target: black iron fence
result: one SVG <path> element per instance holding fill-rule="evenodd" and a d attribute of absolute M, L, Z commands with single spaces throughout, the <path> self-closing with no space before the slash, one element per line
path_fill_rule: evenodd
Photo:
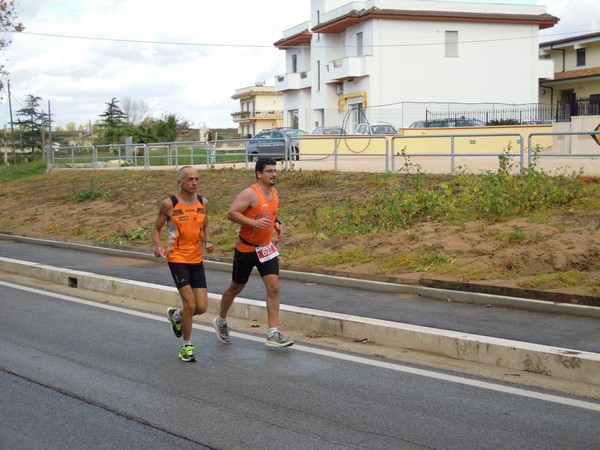
<path fill-rule="evenodd" d="M 544 104 L 534 104 L 526 106 L 521 105 L 513 107 L 508 107 L 489 109 L 471 109 L 447 111 L 443 112 L 426 110 L 425 127 L 445 127 L 491 125 L 515 125 L 548 124 L 555 122 L 569 122 L 572 116 L 579 116 L 600 115 L 600 95 L 593 95 L 587 98 L 579 98 L 573 101 L 565 102 L 558 102 L 554 105 Z"/>
<path fill-rule="evenodd" d="M 596 94 L 586 98 L 578 98 L 573 101 L 567 102 L 559 102 L 556 106 L 560 106 L 564 109 L 569 111 L 570 116 L 581 116 L 600 115 L 600 95 Z"/>
<path fill-rule="evenodd" d="M 565 114 L 564 108 L 552 105 L 540 104 L 525 107 L 521 106 L 480 110 L 474 109 L 448 112 L 426 111 L 426 126 L 431 127 L 477 126 L 494 125 L 517 125 L 540 124 L 548 124 L 554 121 L 570 121 L 570 116 Z"/>

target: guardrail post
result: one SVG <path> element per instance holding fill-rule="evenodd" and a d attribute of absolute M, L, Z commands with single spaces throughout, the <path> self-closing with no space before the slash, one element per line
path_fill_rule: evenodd
<path fill-rule="evenodd" d="M 520 146 L 520 174 L 523 175 L 524 173 L 524 138 L 522 134 L 519 134 L 520 140 L 519 138 Z"/>
<path fill-rule="evenodd" d="M 389 160 L 390 150 L 389 141 L 386 136 L 385 143 L 385 171 L 388 172 L 389 172 Z"/>
<path fill-rule="evenodd" d="M 149 168 L 149 149 L 146 143 L 143 145 L 144 149 L 144 160 L 143 158 L 144 164 L 144 168 Z"/>
<path fill-rule="evenodd" d="M 98 147 L 94 146 L 92 148 L 92 166 L 93 168 L 97 168 L 98 166 L 98 155 L 97 148 Z"/>
<path fill-rule="evenodd" d="M 455 137 L 453 134 L 451 137 L 451 173 L 453 176 L 455 169 Z"/>

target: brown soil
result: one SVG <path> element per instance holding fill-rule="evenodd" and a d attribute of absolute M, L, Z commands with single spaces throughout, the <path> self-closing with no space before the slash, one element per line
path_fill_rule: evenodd
<path fill-rule="evenodd" d="M 600 209 L 594 208 L 572 210 L 567 208 L 545 214 L 543 219 L 521 218 L 491 225 L 480 221 L 469 222 L 461 226 L 450 226 L 432 222 L 422 223 L 407 230 L 363 236 L 325 237 L 302 231 L 300 220 L 293 212 L 308 205 L 331 205 L 369 194 L 369 186 L 361 183 L 358 174 L 347 174 L 345 182 L 324 186 L 304 186 L 299 188 L 286 180 L 286 173 L 282 171 L 278 187 L 281 199 L 280 211 L 286 230 L 286 236 L 279 244 L 283 268 L 325 273 L 346 274 L 376 279 L 437 286 L 440 281 L 461 283 L 463 289 L 486 289 L 493 286 L 522 290 L 531 288 L 531 281 L 536 275 L 572 271 L 580 272 L 580 281 L 572 286 L 557 280 L 534 287 L 537 292 L 565 294 L 572 297 L 598 298 L 600 290 Z M 4 183 L 0 190 L 0 232 L 89 243 L 100 243 L 152 251 L 150 229 L 156 217 L 160 200 L 177 191 L 175 170 L 144 170 L 95 171 L 56 171 L 39 177 Z M 237 228 L 224 218 L 226 209 L 239 191 L 253 181 L 253 172 L 237 169 L 220 169 L 201 173 L 201 192 L 210 201 L 210 229 L 217 248 L 212 257 L 229 262 Z M 432 271 L 410 272 L 399 263 L 382 266 L 382 261 L 393 261 L 402 252 L 418 253 L 424 249 L 438 250 L 445 255 L 451 255 L 452 263 Z M 311 256 L 351 250 L 358 248 L 375 255 L 371 262 L 339 264 L 308 262 Z M 78 191 L 99 189 L 106 193 L 103 197 L 81 202 L 76 201 Z M 528 238 L 513 245 L 504 238 L 518 227 Z"/>

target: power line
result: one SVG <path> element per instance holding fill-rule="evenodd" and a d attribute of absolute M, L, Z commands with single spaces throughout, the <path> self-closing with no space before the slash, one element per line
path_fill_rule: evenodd
<path fill-rule="evenodd" d="M 110 42 L 137 43 L 142 44 L 169 45 L 208 47 L 241 48 L 275 48 L 272 44 L 267 45 L 251 44 L 234 44 L 212 43 L 184 42 L 150 40 L 123 38 L 116 38 L 72 35 L 52 33 L 46 33 L 23 31 L 19 34 L 70 39 L 87 40 Z M 536 36 L 517 36 L 519 37 L 501 38 L 492 38 L 463 40 L 459 42 L 461 44 L 495 42 L 531 39 Z M 428 42 L 418 43 L 414 42 L 408 43 L 399 43 L 372 45 L 365 45 L 365 47 L 412 47 L 438 45 L 444 45 L 444 42 Z M 537 35 L 538 40 L 551 38 L 559 36 L 585 34 L 594 33 L 600 30 L 590 30 L 586 31 L 570 32 L 541 35 Z M 323 46 L 315 45 L 314 48 L 326 48 L 329 46 Z M 280 48 L 289 48 L 282 45 Z M 294 48 L 295 46 L 289 47 Z"/>
<path fill-rule="evenodd" d="M 118 38 L 95 37 L 91 36 L 82 36 L 59 34 L 30 32 L 22 31 L 20 34 L 39 36 L 63 38 L 74 39 L 104 41 L 115 42 L 134 43 L 149 44 L 172 45 L 194 46 L 215 47 L 234 47 L 257 48 L 273 48 L 273 45 L 263 45 L 241 44 L 204 43 L 184 42 L 160 41 Z"/>

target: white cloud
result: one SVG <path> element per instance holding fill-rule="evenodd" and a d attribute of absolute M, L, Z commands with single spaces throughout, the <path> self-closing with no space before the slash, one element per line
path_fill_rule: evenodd
<path fill-rule="evenodd" d="M 284 30 L 306 20 L 310 14 L 310 0 L 297 0 L 284 5 L 279 0 L 262 0 L 251 3 L 228 0 L 213 2 L 193 0 L 177 0 L 168 4 L 157 0 L 96 0 L 89 2 L 74 0 L 21 0 L 17 7 L 18 18 L 26 26 L 25 33 L 10 35 L 13 43 L 5 52 L 13 97 L 13 112 L 22 108 L 28 94 L 41 97 L 44 111 L 49 100 L 56 126 L 74 122 L 78 125 L 96 121 L 113 97 L 145 100 L 150 106 L 152 115 L 157 117 L 165 113 L 175 113 L 197 125 L 200 121 L 214 127 L 234 127 L 230 114 L 238 107 L 231 97 L 238 88 L 252 85 L 256 79 L 264 79 L 271 85 L 274 77 L 284 71 L 284 53 L 271 45 L 281 37 Z M 0 120 L 10 121 L 6 97 L 0 105 Z"/>
<path fill-rule="evenodd" d="M 600 2 L 597 0 L 540 0 L 538 4 L 546 6 L 546 12 L 561 19 L 555 27 L 540 31 L 541 41 L 545 41 L 559 39 L 571 36 L 596 32 L 600 32 Z"/>

